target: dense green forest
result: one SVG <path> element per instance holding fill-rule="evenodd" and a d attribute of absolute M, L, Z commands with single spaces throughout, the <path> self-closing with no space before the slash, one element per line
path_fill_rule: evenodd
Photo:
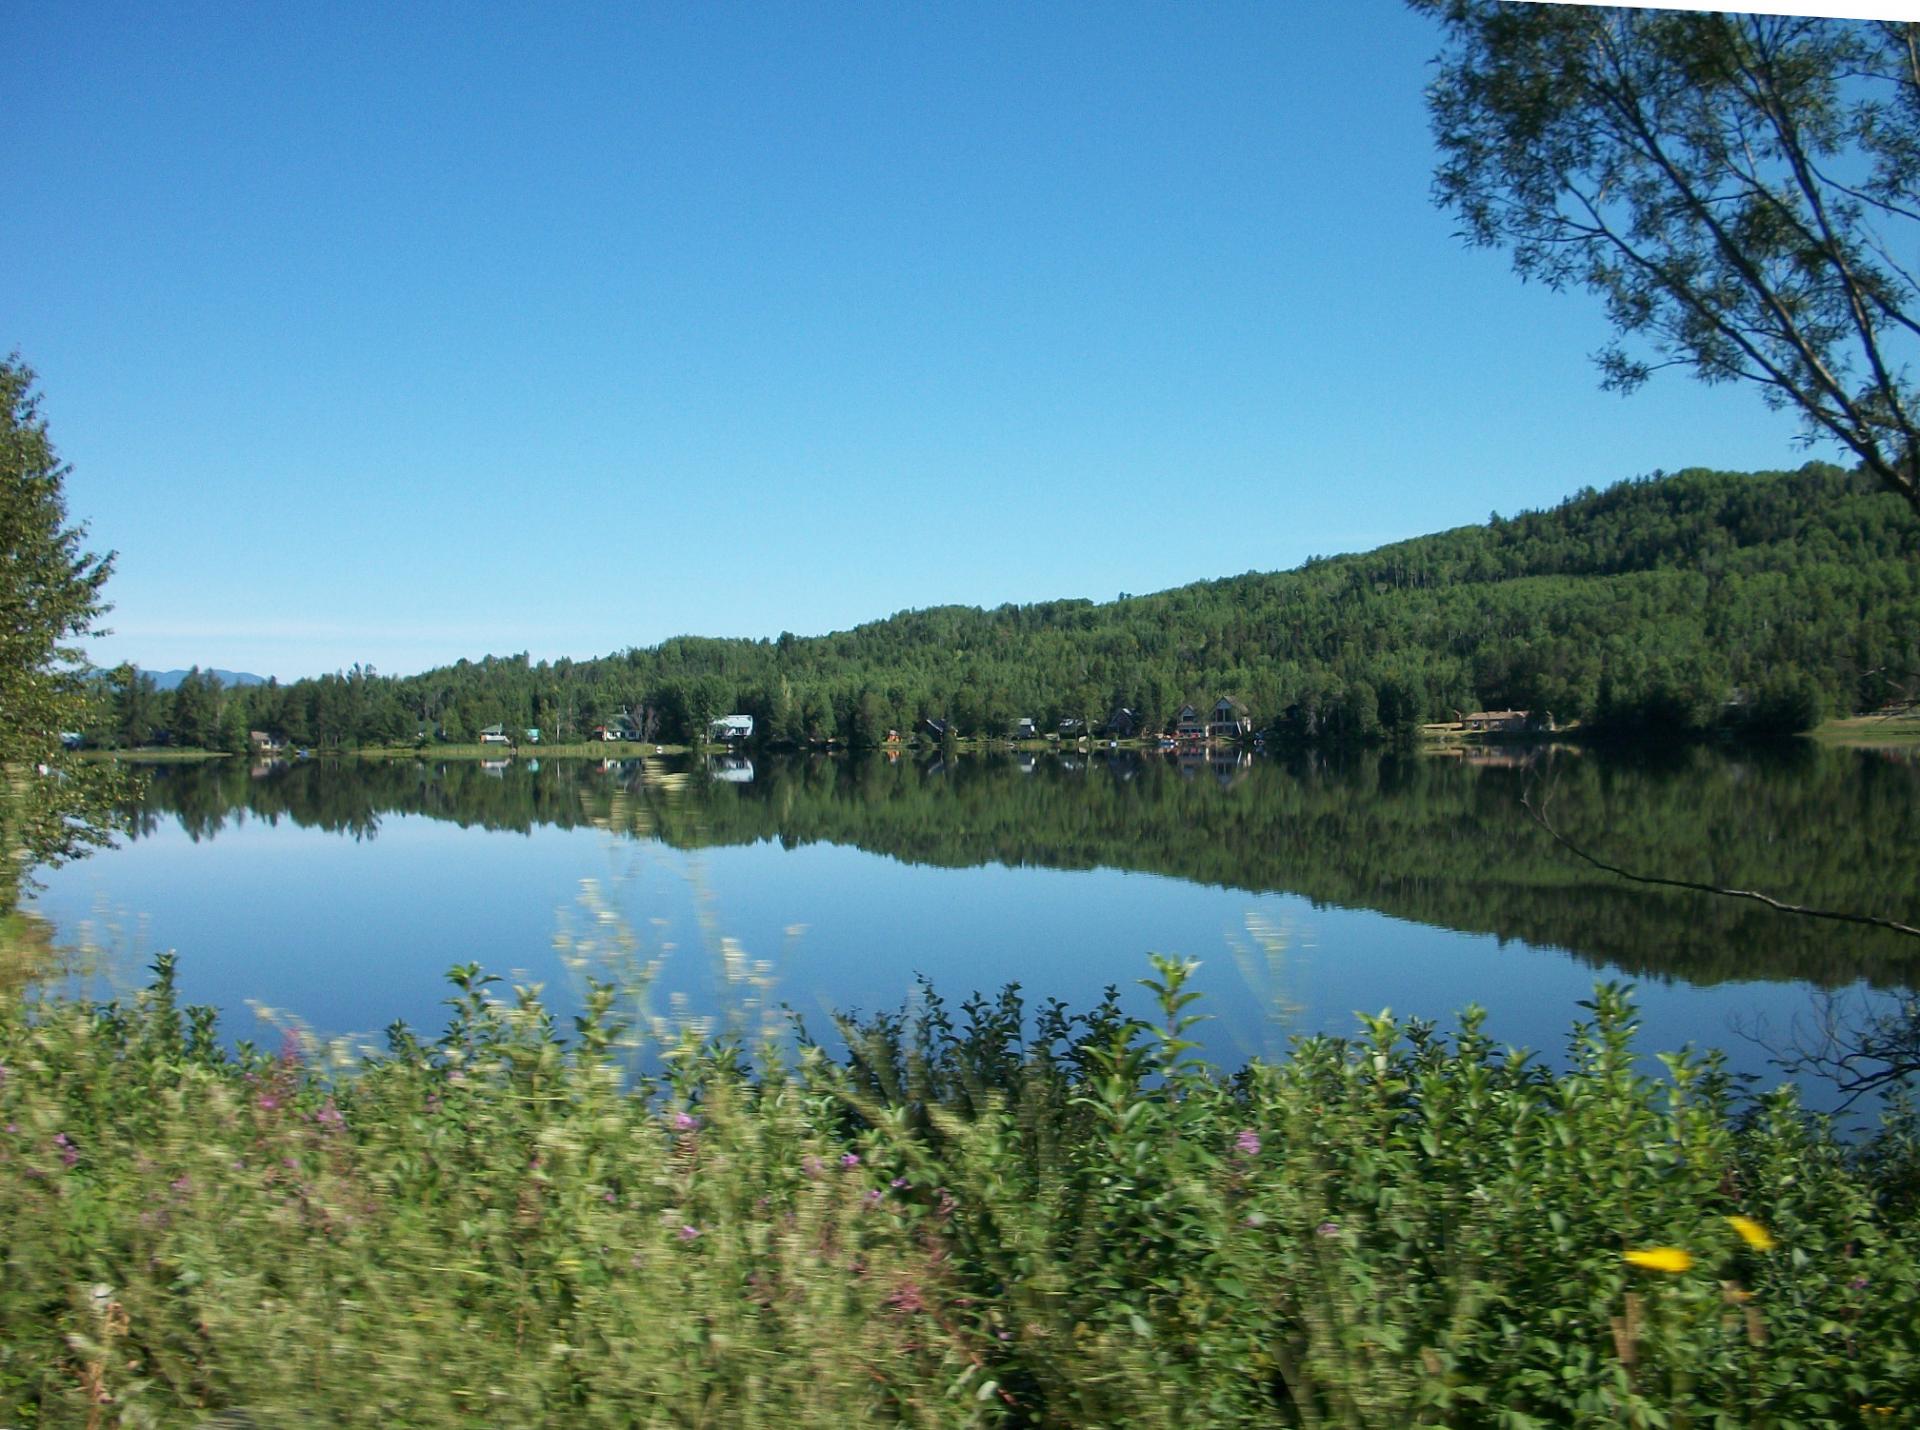
<path fill-rule="evenodd" d="M 1523 787 L 1549 802 L 1557 825 L 1593 847 L 1674 876 L 1769 889 L 1785 899 L 1899 917 L 1920 904 L 1920 875 L 1908 853 L 1920 840 L 1920 766 L 1902 759 L 1795 745 L 1729 756 L 1696 747 L 1657 759 L 1543 750 L 1529 763 L 1496 764 L 1363 752 L 1332 758 L 1303 751 L 1292 759 L 1178 758 L 1125 751 L 1086 757 L 759 758 L 750 783 L 713 779 L 669 761 L 553 762 L 488 769 L 472 761 L 299 762 L 253 772 L 239 762 L 155 768 L 127 820 L 136 839 L 173 818 L 195 839 L 216 837 L 231 821 L 278 818 L 372 839 L 386 815 L 421 815 L 494 829 L 598 826 L 691 848 L 767 841 L 844 844 L 919 864 L 1121 868 L 1253 891 L 1293 891 L 1325 904 L 1375 909 L 1403 919 L 1568 949 L 1598 967 L 1699 983 L 1759 977 L 1911 985 L 1916 973 L 1912 940 L 1780 915 L 1746 902 L 1628 884 L 1569 857 L 1518 806 Z"/>
<path fill-rule="evenodd" d="M 254 729 L 314 748 L 472 739 L 491 723 L 568 742 L 627 715 L 642 738 L 685 739 L 730 710 L 753 714 L 764 742 L 871 745 L 939 718 L 963 735 L 1001 736 L 1025 716 L 1047 731 L 1069 717 L 1098 727 L 1119 706 L 1135 711 L 1145 731 L 1166 728 L 1183 704 L 1239 697 L 1259 727 L 1299 741 L 1366 742 L 1479 708 L 1522 708 L 1607 729 L 1682 735 L 1728 724 L 1775 730 L 1807 729 L 1823 715 L 1876 708 L 1903 691 L 1920 661 L 1920 534 L 1904 504 L 1858 475 L 1814 463 L 1795 472 L 1742 475 L 1696 470 L 1584 491 L 1556 507 L 1269 574 L 1246 574 L 1107 603 L 1065 600 L 987 610 L 947 607 L 907 612 L 826 637 L 761 640 L 684 637 L 590 661 L 495 656 L 396 679 L 362 668 L 294 683 L 228 690 L 198 672 L 167 694 L 132 667 L 102 675 L 91 741 L 109 747 L 152 742 L 241 750 Z"/>

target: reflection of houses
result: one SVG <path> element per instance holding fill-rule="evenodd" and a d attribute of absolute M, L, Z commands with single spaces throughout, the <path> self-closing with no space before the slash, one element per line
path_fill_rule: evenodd
<path fill-rule="evenodd" d="M 1104 732 L 1115 739 L 1132 739 L 1139 730 L 1139 718 L 1133 710 L 1124 706 L 1116 709 L 1109 715 Z"/>
<path fill-rule="evenodd" d="M 754 725 L 753 717 L 745 714 L 731 714 L 710 722 L 708 729 L 709 742 L 732 744 L 745 741 L 752 736 Z"/>
<path fill-rule="evenodd" d="M 1253 755 L 1245 750 L 1216 751 L 1209 755 L 1208 764 L 1218 783 L 1224 788 L 1235 784 L 1250 772 L 1253 762 Z"/>
<path fill-rule="evenodd" d="M 1244 703 L 1228 695 L 1217 701 L 1206 727 L 1206 735 L 1210 740 L 1228 742 L 1244 739 L 1251 735 L 1253 723 Z"/>
<path fill-rule="evenodd" d="M 508 745 L 510 741 L 504 730 L 504 726 L 500 724 L 493 724 L 482 729 L 479 736 L 479 742 L 484 745 L 489 744 Z"/>
<path fill-rule="evenodd" d="M 1191 705 L 1183 705 L 1176 720 L 1174 732 L 1176 739 L 1183 742 L 1196 741 L 1203 741 L 1207 738 L 1208 730 L 1207 725 L 1197 710 Z"/>
<path fill-rule="evenodd" d="M 707 761 L 707 768 L 710 778 L 715 781 L 731 783 L 751 783 L 754 777 L 754 767 L 751 760 L 743 756 L 726 755 L 709 757 Z"/>

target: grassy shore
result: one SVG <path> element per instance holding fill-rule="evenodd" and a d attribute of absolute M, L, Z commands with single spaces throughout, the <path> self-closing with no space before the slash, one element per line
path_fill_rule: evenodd
<path fill-rule="evenodd" d="M 1840 1425 L 1912 1423 L 1920 1366 L 1920 1128 L 1904 1111 L 1870 1144 L 1844 1145 L 1779 1091 L 1743 1111 L 1714 1059 L 1674 1055 L 1660 1080 L 1636 1072 L 1631 1002 L 1603 987 L 1573 1030 L 1567 1074 L 1495 1050 L 1470 1014 L 1451 1044 L 1421 1025 L 1367 1019 L 1355 1040 L 1304 1040 L 1287 1062 L 1224 1072 L 1196 1059 L 1187 967 L 1156 959 L 1152 1027 L 1104 1005 L 1080 1017 L 1003 997 L 845 1026 L 850 1055 L 659 1029 L 642 1040 L 620 1015 L 624 992 L 599 984 L 566 1038 L 530 989 L 499 1000 L 476 968 L 454 970 L 450 1026 L 431 1042 L 396 1028 L 382 1057 L 351 1060 L 291 1038 L 278 1050 L 223 1051 L 210 1011 L 177 1007 L 167 959 L 144 995 L 99 1007 L 59 996 L 0 1001 L 0 1425 L 191 1425 L 241 1407 L 260 1424 L 809 1426 Z"/>
<path fill-rule="evenodd" d="M 1812 733 L 1812 737 L 1824 744 L 1860 748 L 1910 749 L 1920 744 L 1920 714 L 1904 712 L 1896 715 L 1868 715 L 1826 721 Z"/>

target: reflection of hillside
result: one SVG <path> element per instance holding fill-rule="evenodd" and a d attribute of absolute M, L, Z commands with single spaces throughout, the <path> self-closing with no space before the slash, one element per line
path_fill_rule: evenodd
<path fill-rule="evenodd" d="M 1657 766 L 1556 753 L 1536 765 L 1374 757 L 1339 763 L 1096 753 L 1059 759 L 756 759 L 751 781 L 690 775 L 661 761 L 517 765 L 492 773 L 462 762 L 289 767 L 256 777 L 244 768 L 175 767 L 155 773 L 138 819 L 174 814 L 194 838 L 211 836 L 230 818 L 283 818 L 369 839 L 385 813 L 419 814 L 492 829 L 594 826 L 660 838 L 678 847 L 757 842 L 848 844 L 917 864 L 1115 867 L 1248 890 L 1297 892 L 1321 903 L 1369 908 L 1414 921 L 1566 948 L 1594 964 L 1691 981 L 1762 978 L 1913 983 L 1919 953 L 1900 940 L 1782 916 L 1746 903 L 1624 884 L 1562 855 L 1517 807 L 1523 784 L 1549 796 L 1556 825 L 1597 852 L 1667 875 L 1758 888 L 1804 903 L 1908 917 L 1920 908 L 1920 873 L 1907 856 L 1920 834 L 1920 766 L 1873 756 L 1805 749 L 1792 758 L 1721 758 L 1699 750 Z"/>

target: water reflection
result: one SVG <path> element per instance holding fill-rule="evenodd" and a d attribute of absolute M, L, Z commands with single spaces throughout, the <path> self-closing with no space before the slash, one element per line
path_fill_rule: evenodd
<path fill-rule="evenodd" d="M 1567 836 L 1600 856 L 1661 875 L 1765 891 L 1794 902 L 1909 919 L 1920 907 L 1920 868 L 1909 856 L 1920 833 L 1920 767 L 1904 757 L 1797 746 L 1730 756 L 1699 749 L 1615 759 L 1570 749 L 1481 751 L 1469 756 L 1259 757 L 1243 752 L 1093 750 L 1051 755 L 712 756 L 695 763 L 650 757 L 592 761 L 312 761 L 155 767 L 128 819 L 136 839 L 173 820 L 196 842 L 244 821 L 284 822 L 374 840 L 386 815 L 415 815 L 493 830 L 598 827 L 690 849 L 757 844 L 848 846 L 918 865 L 1130 870 L 1239 890 L 1303 894 L 1317 905 L 1372 910 L 1428 925 L 1563 948 L 1597 967 L 1697 983 L 1759 979 L 1911 986 L 1917 958 L 1910 939 L 1797 919 L 1712 895 L 1631 885 L 1575 860 L 1528 819 L 1519 802 L 1527 793 Z"/>

